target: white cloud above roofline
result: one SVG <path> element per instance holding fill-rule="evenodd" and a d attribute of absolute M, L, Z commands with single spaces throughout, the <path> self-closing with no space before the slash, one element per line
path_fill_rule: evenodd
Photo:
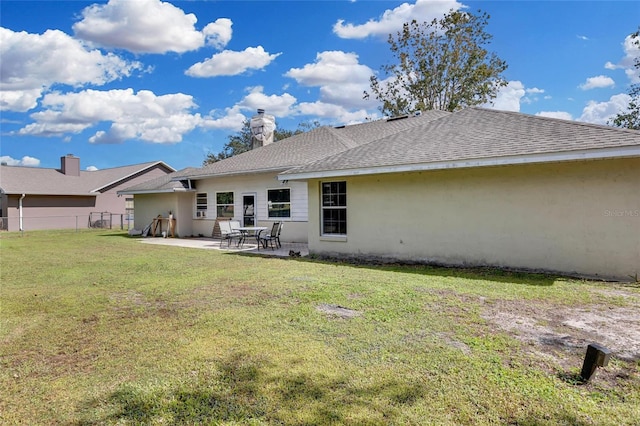
<path fill-rule="evenodd" d="M 588 90 L 600 88 L 604 88 L 613 87 L 615 84 L 614 80 L 610 77 L 603 75 L 598 76 L 590 77 L 586 79 L 586 81 L 578 86 L 582 90 Z"/>
<path fill-rule="evenodd" d="M 136 53 L 151 53 L 160 54 L 170 52 L 182 53 L 198 49 L 207 44 L 220 48 L 224 47 L 230 41 L 232 34 L 230 18 L 222 18 L 206 25 L 202 31 L 196 30 L 197 17 L 191 13 L 187 14 L 181 9 L 170 3 L 157 0 L 111 0 L 105 4 L 94 4 L 85 8 L 81 13 L 82 19 L 72 26 L 77 37 L 103 47 L 121 49 Z"/>
<path fill-rule="evenodd" d="M 238 51 L 224 50 L 201 62 L 194 64 L 185 71 L 185 74 L 192 77 L 198 77 L 202 78 L 209 77 L 230 76 L 239 75 L 251 70 L 262 70 L 275 60 L 282 53 L 271 54 L 265 51 L 261 45 L 256 47 L 248 47 L 243 51 Z"/>
<path fill-rule="evenodd" d="M 414 19 L 420 22 L 433 20 L 441 17 L 452 9 L 457 10 L 464 7 L 464 5 L 454 0 L 417 0 L 414 4 L 404 3 L 393 9 L 386 9 L 378 19 L 371 19 L 362 24 L 346 23 L 344 19 L 340 19 L 333 25 L 333 31 L 338 37 L 346 39 L 363 39 L 369 37 L 385 37 L 402 29 L 403 24 Z"/>

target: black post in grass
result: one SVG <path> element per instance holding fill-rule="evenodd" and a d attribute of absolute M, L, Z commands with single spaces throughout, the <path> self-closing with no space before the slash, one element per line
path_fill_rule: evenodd
<path fill-rule="evenodd" d="M 598 367 L 602 367 L 607 366 L 611 356 L 611 351 L 604 347 L 594 343 L 588 345 L 581 373 L 581 376 L 584 381 L 589 381 Z"/>

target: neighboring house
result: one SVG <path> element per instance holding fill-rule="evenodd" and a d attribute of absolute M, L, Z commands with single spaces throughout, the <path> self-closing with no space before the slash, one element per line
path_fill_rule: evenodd
<path fill-rule="evenodd" d="M 118 191 L 122 195 L 134 195 L 136 208 L 135 227 L 142 230 L 159 214 L 166 218 L 170 210 L 176 219 L 176 233 L 180 236 L 211 236 L 217 218 L 226 219 L 234 218 L 246 225 L 269 225 L 275 221 L 284 221 L 281 241 L 296 242 L 306 242 L 308 238 L 308 215 L 307 186 L 305 182 L 278 181 L 279 173 L 353 148 L 448 115 L 446 112 L 430 111 L 419 116 L 377 121 L 338 128 L 322 127 L 280 141 L 274 142 L 201 168 L 190 168 Z"/>
<path fill-rule="evenodd" d="M 71 155 L 61 156 L 61 169 L 10 166 L 2 165 L 0 171 L 0 206 L 3 228 L 12 231 L 23 229 L 54 229 L 86 227 L 91 213 L 107 212 L 119 215 L 130 214 L 133 208 L 133 197 L 122 197 L 117 194 L 117 190 L 176 171 L 175 169 L 160 161 L 93 171 L 80 171 L 80 158 Z"/>
<path fill-rule="evenodd" d="M 640 132 L 501 111 L 469 108 L 345 151 L 279 174 L 279 180 L 289 183 L 306 182 L 308 192 L 309 252 L 321 255 L 409 261 L 453 265 L 483 265 L 541 270 L 618 279 L 637 279 L 640 274 Z"/>

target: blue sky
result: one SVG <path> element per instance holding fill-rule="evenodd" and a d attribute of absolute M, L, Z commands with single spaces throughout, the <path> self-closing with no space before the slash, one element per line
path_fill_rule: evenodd
<path fill-rule="evenodd" d="M 640 76 L 632 63 L 640 54 L 627 37 L 640 26 L 640 1 L 406 1 L 209 1 L 163 2 L 156 0 L 112 0 L 108 2 L 59 1 L 5 1 L 0 2 L 0 82 L 1 136 L 0 157 L 10 165 L 58 168 L 60 156 L 70 153 L 80 157 L 82 169 L 98 169 L 161 160 L 177 169 L 201 165 L 208 152 L 219 152 L 230 134 L 234 134 L 260 107 L 276 117 L 278 127 L 293 130 L 302 122 L 318 121 L 332 126 L 380 118 L 377 101 L 361 99 L 370 76 L 391 60 L 386 37 L 409 19 L 430 20 L 451 9 L 482 10 L 491 16 L 487 30 L 494 36 L 490 49 L 510 65 L 504 75 L 509 83 L 489 107 L 602 124 L 628 104 L 628 85 L 640 81 Z"/>

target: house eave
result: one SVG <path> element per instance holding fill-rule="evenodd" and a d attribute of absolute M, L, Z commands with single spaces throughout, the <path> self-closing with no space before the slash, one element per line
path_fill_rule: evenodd
<path fill-rule="evenodd" d="M 424 163 L 349 169 L 283 173 L 278 175 L 279 181 L 292 180 L 323 179 L 328 178 L 378 174 L 411 172 L 437 170 L 467 168 L 514 165 L 593 160 L 640 157 L 640 146 L 621 147 L 560 152 L 482 158 Z"/>
<path fill-rule="evenodd" d="M 171 180 L 176 181 L 191 179 L 189 180 L 199 180 L 212 178 L 229 177 L 233 177 L 243 175 L 248 175 L 270 173 L 277 173 L 286 171 L 296 166 L 291 166 L 289 167 L 281 167 L 255 170 L 246 170 L 236 171 L 217 173 L 211 173 L 195 175 L 183 176 L 176 177 Z"/>
<path fill-rule="evenodd" d="M 190 192 L 195 192 L 195 189 L 177 189 L 174 188 L 170 189 L 166 189 L 160 190 L 156 189 L 144 190 L 135 190 L 129 191 L 125 190 L 121 191 L 117 191 L 117 195 L 132 195 L 151 194 L 172 193 L 185 192 L 183 193 Z"/>

